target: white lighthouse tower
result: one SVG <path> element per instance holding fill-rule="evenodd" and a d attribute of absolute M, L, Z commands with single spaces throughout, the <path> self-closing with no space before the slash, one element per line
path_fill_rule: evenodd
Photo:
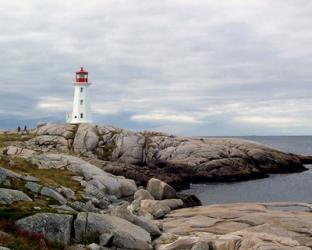
<path fill-rule="evenodd" d="M 88 72 L 83 69 L 83 67 L 81 67 L 80 71 L 76 71 L 76 78 L 74 82 L 73 81 L 74 87 L 74 93 L 73 110 L 71 114 L 67 116 L 67 123 L 77 124 L 80 123 L 92 123 L 91 111 L 90 100 L 89 92 L 89 88 L 91 84 L 88 80 Z"/>

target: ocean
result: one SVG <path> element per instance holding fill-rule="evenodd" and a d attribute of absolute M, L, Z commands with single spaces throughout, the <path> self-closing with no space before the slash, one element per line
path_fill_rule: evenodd
<path fill-rule="evenodd" d="M 278 174 L 270 175 L 270 177 L 262 179 L 231 183 L 217 183 L 191 184 L 190 189 L 182 191 L 183 193 L 194 194 L 202 201 L 203 205 L 224 203 L 247 202 L 271 202 L 275 201 L 284 202 L 312 202 L 312 166 L 306 165 L 309 169 L 308 171 L 290 174 Z M 250 136 L 246 137 L 235 137 L 262 143 L 280 150 L 293 153 L 305 155 L 312 155 L 312 136 Z"/>

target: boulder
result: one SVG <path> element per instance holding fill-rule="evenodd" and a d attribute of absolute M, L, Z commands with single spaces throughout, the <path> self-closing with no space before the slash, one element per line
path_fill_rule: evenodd
<path fill-rule="evenodd" d="M 125 163 L 132 164 L 142 164 L 143 160 L 143 151 L 145 143 L 145 137 L 139 134 L 127 131 L 123 131 L 117 135 L 114 139 L 115 150 L 112 153 L 112 160 L 118 160 Z"/>
<path fill-rule="evenodd" d="M 136 185 L 134 181 L 120 176 L 115 176 L 106 172 L 99 168 L 77 157 L 69 155 L 59 154 L 40 154 L 42 155 L 37 155 L 32 158 L 34 164 L 35 164 L 41 168 L 46 168 L 67 169 L 76 173 L 80 174 L 88 181 L 92 180 L 90 188 L 90 192 L 95 187 L 96 191 L 99 191 L 99 194 L 103 194 L 104 190 L 109 194 L 115 195 L 118 197 L 129 196 L 134 194 L 137 189 Z"/>
<path fill-rule="evenodd" d="M 43 187 L 40 192 L 40 194 L 51 198 L 57 201 L 61 204 L 66 204 L 67 202 L 67 200 L 59 193 L 51 188 L 47 187 Z"/>
<path fill-rule="evenodd" d="M 0 175 L 12 178 L 22 178 L 22 175 L 15 172 L 11 170 L 4 168 L 0 167 Z M 4 178 L 3 176 L 2 178 Z"/>
<path fill-rule="evenodd" d="M 39 192 L 42 187 L 43 186 L 34 182 L 26 182 L 25 187 L 26 188 L 32 192 L 37 193 Z"/>
<path fill-rule="evenodd" d="M 133 215 L 128 208 L 129 203 L 128 202 L 124 202 L 122 205 L 116 206 L 111 209 L 111 213 L 112 215 L 126 220 L 130 222 L 132 222 L 134 221 L 134 217 Z"/>
<path fill-rule="evenodd" d="M 11 249 L 6 247 L 0 246 L 0 250 L 11 250 Z"/>
<path fill-rule="evenodd" d="M 85 152 L 94 150 L 98 143 L 99 139 L 98 133 L 97 130 L 97 126 L 93 124 L 80 124 L 76 133 L 73 144 L 73 148 L 75 152 L 79 153 L 83 153 Z"/>
<path fill-rule="evenodd" d="M 0 188 L 0 204 L 9 205 L 16 201 L 32 201 L 32 199 L 27 195 L 21 191 L 17 190 L 2 188 Z"/>
<path fill-rule="evenodd" d="M 157 225 L 155 224 L 149 219 L 142 216 L 140 216 L 134 215 L 134 218 L 133 223 L 138 226 L 142 228 L 147 231 L 147 232 L 151 234 L 151 236 L 156 237 L 160 235 L 161 235 L 161 233 Z"/>
<path fill-rule="evenodd" d="M 71 236 L 73 217 L 72 215 L 59 214 L 51 213 L 36 213 L 38 214 L 21 219 L 16 222 L 16 225 L 25 230 L 35 233 L 42 233 L 49 241 L 54 242 L 60 243 L 65 245 L 69 244 Z"/>
<path fill-rule="evenodd" d="M 67 141 L 64 137 L 55 135 L 40 135 L 31 139 L 26 142 L 26 146 L 37 150 L 48 151 L 55 150 L 63 152 L 68 152 L 69 150 L 69 146 Z"/>
<path fill-rule="evenodd" d="M 7 176 L 6 171 L 4 171 L 1 167 L 0 169 L 0 184 L 2 184 L 7 180 Z"/>
<path fill-rule="evenodd" d="M 75 192 L 71 189 L 67 187 L 61 186 L 55 189 L 57 190 L 57 191 L 68 199 L 74 200 L 76 199 Z"/>
<path fill-rule="evenodd" d="M 152 178 L 148 181 L 147 186 L 147 191 L 157 200 L 169 199 L 177 197 L 176 192 L 173 188 L 166 183 L 162 181 L 155 178 Z"/>
<path fill-rule="evenodd" d="M 151 239 L 149 233 L 143 229 L 121 218 L 105 214 L 85 213 L 79 213 L 76 220 L 74 224 L 75 230 L 75 236 L 77 241 L 81 241 L 85 237 L 95 236 L 99 236 L 104 233 L 109 233 L 113 234 L 112 245 L 120 248 L 141 249 L 152 249 L 151 244 Z"/>
<path fill-rule="evenodd" d="M 154 218 L 158 219 L 163 217 L 168 213 L 171 211 L 170 207 L 166 205 L 164 205 L 154 200 L 142 200 L 141 202 L 140 211 L 144 211 L 150 213 Z"/>
<path fill-rule="evenodd" d="M 76 129 L 77 125 L 69 124 L 42 124 L 41 126 L 37 127 L 36 135 L 39 136 L 43 135 L 60 136 L 67 138 L 68 138 L 68 134 L 71 132 L 72 134 Z M 71 136 L 70 138 L 72 138 Z"/>
<path fill-rule="evenodd" d="M 85 192 L 90 195 L 96 197 L 98 199 L 102 199 L 106 194 L 106 186 L 98 179 L 92 179 L 88 181 L 85 188 Z"/>
<path fill-rule="evenodd" d="M 155 200 L 142 200 L 140 206 L 140 211 L 144 211 L 149 213 L 154 216 L 154 218 L 158 219 L 163 217 L 167 214 L 172 210 L 176 209 L 183 206 L 183 201 L 179 199 L 168 199 L 166 200 L 161 200 L 163 201 Z"/>
<path fill-rule="evenodd" d="M 99 244 L 100 246 L 104 246 L 111 245 L 112 243 L 112 242 L 114 235 L 111 233 L 104 233 L 100 235 L 99 240 Z"/>
<path fill-rule="evenodd" d="M 150 192 L 144 189 L 141 189 L 137 190 L 134 194 L 134 200 L 138 200 L 139 201 L 148 199 L 150 200 L 154 200 L 154 197 L 149 193 Z"/>
<path fill-rule="evenodd" d="M 5 148 L 5 154 L 11 156 L 19 156 L 24 158 L 28 158 L 32 156 L 35 152 L 35 151 L 28 149 L 15 146 L 9 146 Z"/>
<path fill-rule="evenodd" d="M 195 243 L 192 247 L 191 250 L 209 250 L 209 244 L 206 242 L 199 242 Z"/>
<path fill-rule="evenodd" d="M 41 181 L 37 178 L 30 175 L 24 175 L 26 176 L 22 176 L 21 179 L 25 180 L 23 181 L 33 182 L 37 182 Z"/>
<path fill-rule="evenodd" d="M 93 244 L 89 244 L 87 247 L 88 250 L 101 250 L 101 247 L 97 244 L 95 243 L 91 243 Z"/>

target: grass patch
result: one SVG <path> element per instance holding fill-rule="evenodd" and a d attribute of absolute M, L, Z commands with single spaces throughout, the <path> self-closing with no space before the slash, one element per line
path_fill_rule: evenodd
<path fill-rule="evenodd" d="M 21 142 L 26 141 L 33 138 L 34 136 L 35 135 L 26 134 L 28 135 L 23 135 L 19 133 L 9 133 L 3 132 L 5 133 L 0 133 L 0 147 L 2 147 L 6 146 L 8 142 L 18 141 Z"/>
<path fill-rule="evenodd" d="M 42 197 L 39 197 L 33 198 L 33 201 L 18 201 L 8 206 L 6 205 L 1 205 L 0 208 L 0 220 L 2 219 L 6 219 L 15 220 L 40 212 L 58 212 L 54 209 L 49 207 L 49 205 L 59 204 L 58 203 L 52 199 L 48 199 L 45 197 L 40 196 Z M 40 211 L 33 208 L 36 207 L 40 207 Z"/>
<path fill-rule="evenodd" d="M 24 175 L 30 175 L 40 179 L 40 182 L 47 186 L 53 187 L 53 188 L 61 186 L 69 187 L 75 192 L 81 190 L 81 186 L 80 183 L 72 179 L 72 176 L 78 175 L 68 170 L 56 169 L 40 169 L 29 161 L 21 158 L 14 158 L 15 165 L 9 168 L 7 168 L 17 173 Z M 3 157 L 0 161 L 0 166 L 8 166 L 9 158 Z"/>
<path fill-rule="evenodd" d="M 10 220 L 0 220 L 0 230 L 9 233 L 7 234 L 0 234 L 0 245 L 16 250 L 47 250 L 45 249 L 54 250 L 60 250 L 65 247 L 59 244 L 54 244 L 50 242 L 45 238 L 43 234 L 39 233 L 32 233 L 21 229 L 16 225 L 14 221 Z"/>

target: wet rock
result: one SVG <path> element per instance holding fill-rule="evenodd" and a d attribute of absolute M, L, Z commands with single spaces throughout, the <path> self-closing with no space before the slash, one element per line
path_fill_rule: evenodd
<path fill-rule="evenodd" d="M 176 192 L 173 188 L 166 183 L 157 179 L 153 178 L 151 178 L 148 182 L 147 187 L 147 191 L 157 200 L 169 199 L 177 197 Z"/>
<path fill-rule="evenodd" d="M 2 188 L 0 188 L 0 204 L 9 205 L 16 201 L 32 201 L 32 199 L 24 193 L 22 191 L 10 189 Z"/>
<path fill-rule="evenodd" d="M 42 233 L 49 241 L 53 242 L 57 242 L 66 245 L 70 242 L 70 237 L 72 228 L 73 216 L 71 215 L 60 214 L 48 213 L 37 213 L 37 214 L 18 220 L 16 223 L 19 227 L 25 230 L 35 233 Z"/>

